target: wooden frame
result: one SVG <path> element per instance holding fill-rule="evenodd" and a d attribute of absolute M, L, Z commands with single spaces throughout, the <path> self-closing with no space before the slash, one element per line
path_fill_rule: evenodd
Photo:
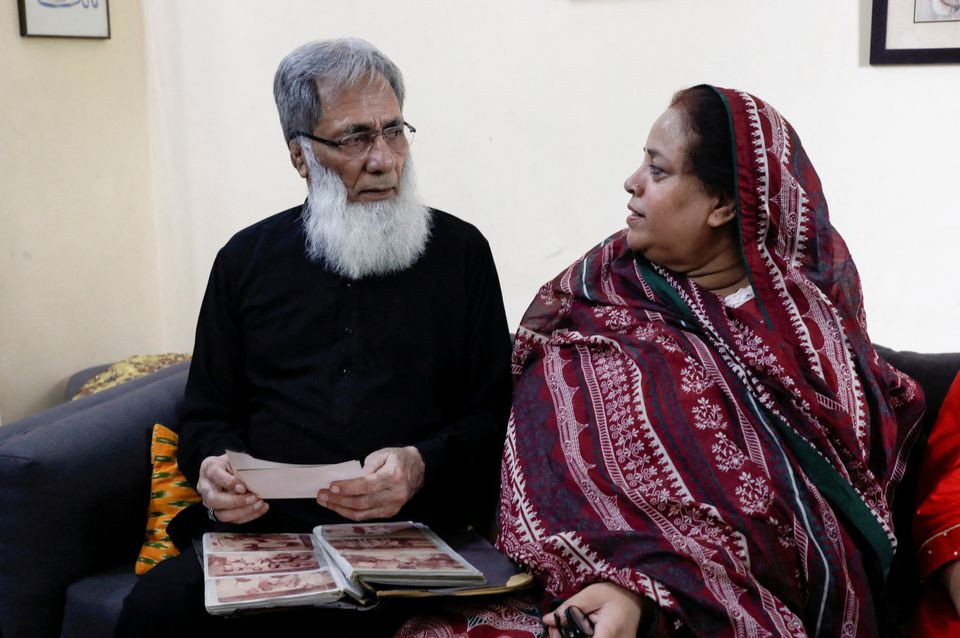
<path fill-rule="evenodd" d="M 20 36 L 31 37 L 61 37 L 106 39 L 110 38 L 110 29 L 108 0 L 18 0 L 20 31 Z"/>
<path fill-rule="evenodd" d="M 914 20 L 917 13 L 917 2 L 931 0 L 873 0 L 873 9 L 871 25 L 870 65 L 896 64 L 960 63 L 960 13 L 958 19 L 935 23 Z M 891 47 L 887 37 L 891 27 L 897 28 L 909 32 L 910 39 L 922 45 L 926 41 L 931 43 L 930 47 L 909 48 Z M 956 46 L 942 47 L 944 36 L 954 41 Z M 906 9 L 909 9 L 909 20 L 904 18 Z M 891 17 L 897 24 L 890 24 Z"/>

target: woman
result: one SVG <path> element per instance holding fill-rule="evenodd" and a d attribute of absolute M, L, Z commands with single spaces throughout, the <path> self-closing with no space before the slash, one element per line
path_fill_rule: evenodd
<path fill-rule="evenodd" d="M 928 439 L 919 476 L 916 514 L 913 520 L 913 534 L 921 575 L 925 582 L 921 594 L 911 635 L 919 638 L 950 637 L 960 635 L 960 373 L 948 390 Z"/>
<path fill-rule="evenodd" d="M 680 92 L 649 132 L 640 169 L 628 178 L 628 228 L 611 236 L 541 289 L 519 327 L 514 353 L 515 396 L 504 456 L 499 547 L 542 579 L 548 597 L 563 600 L 559 612 L 576 605 L 594 622 L 597 636 L 633 636 L 638 632 L 707 636 L 877 636 L 876 603 L 896 544 L 889 507 L 924 403 L 917 385 L 878 358 L 866 333 L 858 275 L 842 240 L 830 224 L 818 178 L 791 126 L 772 107 L 744 92 L 700 86 Z M 543 616 L 552 636 L 559 636 L 554 613 Z"/>

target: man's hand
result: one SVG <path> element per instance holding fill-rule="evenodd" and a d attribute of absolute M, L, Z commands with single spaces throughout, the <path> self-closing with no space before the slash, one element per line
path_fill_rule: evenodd
<path fill-rule="evenodd" d="M 356 479 L 332 482 L 329 488 L 318 492 L 317 502 L 349 519 L 359 521 L 393 516 L 423 485 L 424 463 L 418 450 L 413 445 L 401 448 L 385 448 L 374 452 L 367 456 L 363 466 L 364 476 Z"/>
<path fill-rule="evenodd" d="M 581 609 L 594 625 L 594 638 L 635 638 L 640 623 L 643 600 L 641 596 L 612 583 L 604 582 L 589 585 L 560 605 L 556 611 L 562 619 L 567 607 L 574 605 Z M 543 617 L 543 622 L 547 625 L 550 638 L 561 638 L 560 632 L 556 625 L 554 612 Z"/>
<path fill-rule="evenodd" d="M 261 516 L 267 512 L 269 505 L 255 494 L 248 491 L 246 486 L 230 471 L 226 454 L 218 456 L 211 456 L 204 459 L 200 468 L 200 476 L 197 486 L 197 492 L 201 496 L 204 506 L 213 512 L 217 519 L 223 522 L 239 524 L 248 522 Z"/>

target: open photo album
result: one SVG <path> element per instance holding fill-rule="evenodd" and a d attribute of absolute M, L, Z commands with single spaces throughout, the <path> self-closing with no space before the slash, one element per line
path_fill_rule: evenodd
<path fill-rule="evenodd" d="M 382 597 L 418 597 L 426 595 L 471 595 L 488 594 L 522 588 L 532 582 L 530 575 L 521 573 L 485 539 L 472 532 L 457 535 L 450 540 L 463 554 L 422 524 L 410 522 L 323 525 L 316 527 L 312 534 L 275 533 L 268 534 L 206 533 L 202 540 L 202 558 L 205 581 L 205 606 L 210 614 L 230 614 L 241 610 L 293 606 L 371 607 Z"/>
<path fill-rule="evenodd" d="M 401 585 L 429 587 L 481 585 L 486 583 L 485 576 L 424 525 L 415 523 L 379 523 L 366 525 L 350 524 L 319 526 L 313 531 L 326 553 L 349 580 L 358 584 L 381 585 Z"/>

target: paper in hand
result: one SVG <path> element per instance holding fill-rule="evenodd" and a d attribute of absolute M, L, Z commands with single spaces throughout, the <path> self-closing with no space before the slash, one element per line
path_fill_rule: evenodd
<path fill-rule="evenodd" d="M 234 474 L 246 485 L 249 490 L 264 499 L 315 498 L 319 490 L 328 488 L 332 481 L 355 479 L 363 475 L 362 467 L 358 459 L 337 464 L 319 465 L 304 465 L 281 463 L 262 460 L 241 452 L 227 450 L 228 461 Z"/>

